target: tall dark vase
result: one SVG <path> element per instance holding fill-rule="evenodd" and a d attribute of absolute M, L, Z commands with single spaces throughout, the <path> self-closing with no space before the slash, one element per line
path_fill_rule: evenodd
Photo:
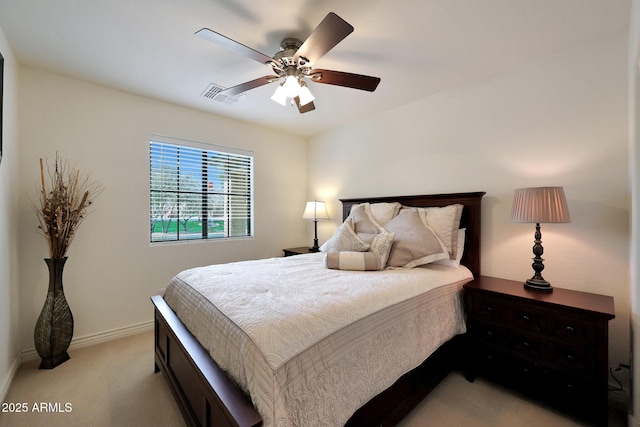
<path fill-rule="evenodd" d="M 36 324 L 34 336 L 36 350 L 42 359 L 39 369 L 52 369 L 70 359 L 67 351 L 73 335 L 73 317 L 64 294 L 62 278 L 64 267 L 67 257 L 59 258 L 45 259 L 49 270 L 49 287 L 44 306 Z"/>

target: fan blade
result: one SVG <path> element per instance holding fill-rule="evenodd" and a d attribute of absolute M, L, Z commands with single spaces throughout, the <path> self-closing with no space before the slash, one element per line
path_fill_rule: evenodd
<path fill-rule="evenodd" d="M 314 69 L 308 77 L 314 82 L 335 85 L 374 92 L 381 80 L 380 78 L 363 75 L 330 70 Z"/>
<path fill-rule="evenodd" d="M 233 96 L 275 81 L 280 78 L 277 76 L 274 75 L 270 76 L 266 76 L 250 81 L 228 88 L 219 93 L 228 96 Z"/>
<path fill-rule="evenodd" d="M 195 33 L 198 37 L 215 43 L 229 50 L 237 53 L 261 63 L 269 65 L 274 59 L 262 53 L 248 47 L 238 42 L 218 33 L 207 28 L 203 28 Z"/>
<path fill-rule="evenodd" d="M 302 106 L 300 105 L 300 101 L 299 97 L 295 97 L 294 100 L 301 114 L 311 111 L 315 110 L 315 106 L 312 100 L 311 102 L 310 102 Z"/>
<path fill-rule="evenodd" d="M 308 38 L 303 42 L 293 58 L 297 61 L 299 57 L 303 57 L 313 63 L 317 61 L 341 41 L 355 29 L 349 24 L 333 12 L 330 12 L 314 30 Z"/>

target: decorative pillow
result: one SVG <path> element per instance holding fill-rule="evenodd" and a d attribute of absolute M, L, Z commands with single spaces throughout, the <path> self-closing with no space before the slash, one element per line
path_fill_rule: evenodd
<path fill-rule="evenodd" d="M 351 225 L 351 221 L 347 220 L 340 225 L 334 233 L 334 235 L 320 247 L 321 251 L 326 253 L 330 252 L 353 251 L 363 252 L 369 250 L 370 244 L 363 241 L 354 231 Z"/>
<path fill-rule="evenodd" d="M 348 270 L 357 271 L 372 271 L 381 270 L 384 266 L 384 264 L 380 264 L 381 260 L 380 256 L 378 254 L 371 252 L 364 252 L 342 251 L 344 252 L 330 253 L 325 253 L 325 266 L 330 269 Z"/>
<path fill-rule="evenodd" d="M 370 214 L 379 224 L 383 226 L 396 216 L 399 212 L 402 206 L 399 202 L 392 203 L 374 203 L 370 204 Z"/>
<path fill-rule="evenodd" d="M 378 234 L 382 230 L 382 226 L 373 218 L 370 212 L 370 207 L 368 203 L 363 203 L 352 208 L 348 218 L 346 219 L 351 219 L 354 231 L 359 234 L 363 233 L 368 234 Z"/>
<path fill-rule="evenodd" d="M 388 232 L 383 229 L 383 231 L 375 236 L 372 242 L 368 252 L 373 252 L 379 257 L 382 268 L 386 267 L 387 262 L 392 246 L 395 235 L 395 233 Z"/>
<path fill-rule="evenodd" d="M 416 266 L 430 263 L 442 259 L 450 258 L 447 249 L 436 235 L 433 230 L 424 223 L 416 210 L 406 210 L 397 216 L 384 226 L 386 230 L 395 234 L 394 240 L 387 263 L 390 267 L 397 267 L 412 268 Z"/>
<path fill-rule="evenodd" d="M 402 206 L 399 202 L 395 202 L 391 203 L 365 203 L 357 205 L 353 205 L 350 212 L 353 212 L 355 208 L 367 205 L 368 207 L 368 212 L 372 219 L 380 225 L 383 226 L 399 213 Z"/>
<path fill-rule="evenodd" d="M 466 229 L 463 228 L 458 230 L 458 239 L 457 244 L 456 259 L 444 259 L 436 261 L 435 260 L 435 264 L 439 264 L 455 268 L 459 268 L 461 259 L 463 255 L 464 251 L 464 247 L 466 234 Z"/>
<path fill-rule="evenodd" d="M 379 233 L 372 234 L 370 233 L 357 233 L 357 235 L 361 240 L 370 245 L 373 241 L 374 239 Z"/>
<path fill-rule="evenodd" d="M 444 244 L 448 252 L 451 259 L 457 258 L 457 236 L 463 208 L 461 204 L 448 205 L 450 206 L 440 207 L 416 208 L 403 208 L 403 210 L 417 210 L 424 223 L 431 228 Z"/>

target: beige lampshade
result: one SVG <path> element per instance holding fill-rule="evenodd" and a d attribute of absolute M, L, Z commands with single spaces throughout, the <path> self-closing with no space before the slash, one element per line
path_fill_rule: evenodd
<path fill-rule="evenodd" d="M 536 187 L 534 188 L 523 188 L 515 190 L 511 214 L 511 221 L 516 222 L 539 223 L 566 223 L 570 222 L 570 216 L 566 199 L 564 192 L 563 187 Z"/>
<path fill-rule="evenodd" d="M 322 219 L 330 219 L 330 218 L 326 209 L 325 202 L 321 201 L 309 201 L 306 205 L 304 212 L 302 216 L 303 219 L 317 220 Z"/>

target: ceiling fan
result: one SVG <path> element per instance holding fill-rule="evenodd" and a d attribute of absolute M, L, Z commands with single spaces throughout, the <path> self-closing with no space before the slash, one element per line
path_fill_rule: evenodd
<path fill-rule="evenodd" d="M 275 75 L 268 75 L 225 89 L 219 93 L 229 96 L 233 96 L 270 83 L 281 82 L 271 99 L 286 107 L 288 98 L 297 106 L 300 113 L 305 113 L 315 109 L 314 98 L 306 84 L 305 79 L 318 83 L 341 86 L 373 92 L 377 87 L 381 78 L 338 71 L 311 68 L 316 62 L 354 30 L 352 26 L 331 11 L 304 42 L 294 38 L 285 38 L 281 43 L 281 49 L 272 58 L 266 55 L 207 28 L 203 28 L 195 33 L 200 38 L 214 42 L 230 50 L 271 67 Z"/>

